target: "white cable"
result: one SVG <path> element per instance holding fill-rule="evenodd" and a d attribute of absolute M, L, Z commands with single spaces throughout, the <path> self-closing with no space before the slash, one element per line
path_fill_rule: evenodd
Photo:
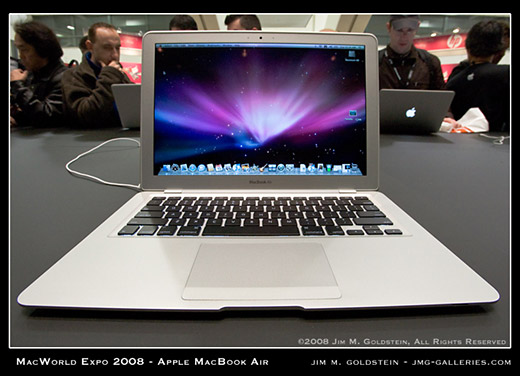
<path fill-rule="evenodd" d="M 103 184 L 114 186 L 125 187 L 141 190 L 140 184 L 138 185 L 134 185 L 130 184 L 109 182 L 94 176 L 87 174 L 79 172 L 70 168 L 70 165 L 78 160 L 84 156 L 107 144 L 111 142 L 118 141 L 126 140 L 127 141 L 131 141 L 137 143 L 140 147 L 140 141 L 130 138 L 116 138 L 112 139 L 106 141 L 95 147 L 79 155 L 67 163 L 65 167 L 68 171 L 72 174 L 92 179 Z"/>
<path fill-rule="evenodd" d="M 488 138 L 493 139 L 493 144 L 503 145 L 504 140 L 508 139 L 511 137 L 509 136 L 491 136 L 484 134 L 480 134 L 480 136 Z"/>

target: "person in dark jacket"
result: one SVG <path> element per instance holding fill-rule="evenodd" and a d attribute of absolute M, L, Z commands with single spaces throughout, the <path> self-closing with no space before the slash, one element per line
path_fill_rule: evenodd
<path fill-rule="evenodd" d="M 418 49 L 413 45 L 413 41 L 420 24 L 419 16 L 410 15 L 395 15 L 390 17 L 387 27 L 390 38 L 390 42 L 388 46 L 379 52 L 379 77 L 380 89 L 403 89 L 426 90 L 436 90 L 443 89 L 445 85 L 439 58 L 433 55 L 426 50 Z"/>
<path fill-rule="evenodd" d="M 115 27 L 105 23 L 96 23 L 90 27 L 86 44 L 88 50 L 84 55 L 81 63 L 77 66 L 64 73 L 62 82 L 64 99 L 64 105 L 68 120 L 72 126 L 76 126 L 92 128 L 122 126 L 115 105 L 111 85 L 131 82 L 120 64 L 120 38 Z"/>
<path fill-rule="evenodd" d="M 498 21 L 482 21 L 473 26 L 468 33 L 466 41 L 468 60 L 456 73 L 452 73 L 446 85 L 446 89 L 455 91 L 455 96 L 451 104 L 451 111 L 455 119 L 460 119 L 470 108 L 477 107 L 481 110 L 489 123 L 489 132 L 510 132 L 510 65 L 499 65 L 494 63 L 497 59 L 497 54 L 500 58 L 504 52 L 504 26 Z"/>
<path fill-rule="evenodd" d="M 44 24 L 34 21 L 15 24 L 15 44 L 19 52 L 20 60 L 23 67 L 12 69 L 10 73 L 10 126 L 55 127 L 63 125 L 63 109 L 61 83 L 62 75 L 67 69 L 61 60 L 63 52 L 58 40 L 53 31 Z"/>

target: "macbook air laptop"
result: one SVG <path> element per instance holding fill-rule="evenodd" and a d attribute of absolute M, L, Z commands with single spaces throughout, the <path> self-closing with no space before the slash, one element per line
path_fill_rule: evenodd
<path fill-rule="evenodd" d="M 141 91 L 141 84 L 113 84 L 111 86 L 118 112 L 123 128 L 132 129 L 140 129 Z"/>
<path fill-rule="evenodd" d="M 438 132 L 444 117 L 446 117 L 450 105 L 455 93 L 453 91 L 439 90 L 412 90 L 390 89 L 380 89 L 380 125 L 381 133 L 424 134 Z"/>
<path fill-rule="evenodd" d="M 379 108 L 377 39 L 369 34 L 252 32 L 197 32 L 150 32 L 144 36 L 141 111 L 141 190 L 18 296 L 18 303 L 28 307 L 124 310 L 185 310 L 208 311 L 225 309 L 290 308 L 313 310 L 427 306 L 493 303 L 500 297 L 493 287 L 377 189 L 379 172 Z"/>

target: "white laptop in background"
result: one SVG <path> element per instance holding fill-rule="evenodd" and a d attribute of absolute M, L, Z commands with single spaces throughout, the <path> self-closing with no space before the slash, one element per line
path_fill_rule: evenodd
<path fill-rule="evenodd" d="M 377 189 L 379 172 L 379 107 L 377 39 L 371 35 L 333 33 L 199 32 L 152 32 L 144 35 L 141 110 L 141 183 L 143 189 L 19 295 L 18 303 L 27 307 L 132 310 L 207 310 L 294 307 L 312 310 L 426 306 L 493 303 L 499 299 L 498 292 Z"/>
<path fill-rule="evenodd" d="M 381 133 L 424 134 L 438 132 L 444 118 L 447 114 L 452 100 L 455 94 L 453 91 L 441 90 L 412 90 L 390 89 L 380 89 L 380 127 Z"/>
<path fill-rule="evenodd" d="M 141 111 L 141 84 L 113 84 L 111 86 L 118 112 L 123 128 L 132 129 L 140 129 Z"/>

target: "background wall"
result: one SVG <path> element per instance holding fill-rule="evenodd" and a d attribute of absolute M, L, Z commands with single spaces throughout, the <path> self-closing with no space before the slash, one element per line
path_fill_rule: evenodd
<path fill-rule="evenodd" d="M 12 26 L 15 22 L 34 19 L 44 23 L 55 31 L 64 51 L 63 61 L 67 63 L 73 60 L 81 61 L 81 53 L 78 47 L 81 37 L 86 34 L 90 25 L 101 21 L 109 23 L 117 27 L 122 36 L 121 60 L 127 72 L 132 75 L 135 82 L 139 80 L 141 58 L 140 39 L 149 30 L 167 30 L 173 14 L 129 14 L 125 15 L 91 14 L 31 14 L 10 14 L 10 52 L 12 57 L 17 57 L 17 52 L 12 41 L 14 37 Z M 467 58 L 464 43 L 466 34 L 473 25 L 482 20 L 492 19 L 501 20 L 510 24 L 510 14 L 425 14 L 420 16 L 421 24 L 416 36 L 415 46 L 428 50 L 440 58 L 444 73 L 449 74 L 454 65 Z M 384 14 L 258 14 L 263 30 L 308 31 L 317 31 L 366 32 L 374 34 L 378 39 L 380 48 L 384 48 L 389 42 L 386 24 L 390 15 Z M 224 21 L 227 14 L 191 14 L 197 23 L 199 30 L 227 30 Z M 510 64 L 510 51 L 509 49 L 499 64 Z"/>

